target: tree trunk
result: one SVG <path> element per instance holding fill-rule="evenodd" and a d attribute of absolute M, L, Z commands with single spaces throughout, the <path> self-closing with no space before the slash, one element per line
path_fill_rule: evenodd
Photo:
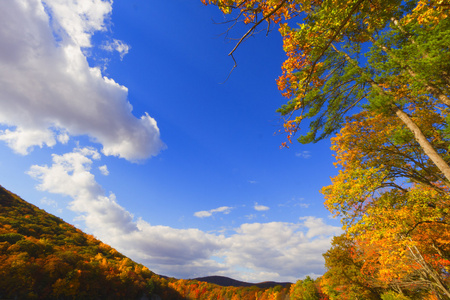
<path fill-rule="evenodd" d="M 450 168 L 449 166 L 436 151 L 431 144 L 426 138 L 422 131 L 406 113 L 398 107 L 394 106 L 395 113 L 401 120 L 409 129 L 413 133 L 416 140 L 422 148 L 425 153 L 433 162 L 443 174 L 447 180 L 447 186 L 450 181 Z"/>

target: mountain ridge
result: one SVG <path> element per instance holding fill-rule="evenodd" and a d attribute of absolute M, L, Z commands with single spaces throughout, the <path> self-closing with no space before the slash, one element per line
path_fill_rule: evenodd
<path fill-rule="evenodd" d="M 289 282 L 282 282 L 266 281 L 257 283 L 253 283 L 241 281 L 231 278 L 225 276 L 213 275 L 212 276 L 198 277 L 191 280 L 194 280 L 201 281 L 210 283 L 222 286 L 245 287 L 249 287 L 254 286 L 261 288 L 271 288 L 279 285 L 281 286 L 285 286 L 293 284 Z"/>

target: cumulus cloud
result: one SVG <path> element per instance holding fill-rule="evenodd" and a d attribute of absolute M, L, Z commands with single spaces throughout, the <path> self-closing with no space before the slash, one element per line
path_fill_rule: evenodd
<path fill-rule="evenodd" d="M 294 281 L 307 275 L 322 274 L 324 270 L 322 254 L 329 248 L 332 236 L 341 233 L 341 228 L 326 224 L 323 219 L 312 217 L 301 218 L 297 223 L 278 222 L 262 223 L 245 223 L 230 231 L 228 235 L 208 233 L 197 229 L 177 229 L 166 226 L 154 225 L 142 219 L 136 220 L 131 213 L 121 206 L 113 193 L 106 194 L 91 172 L 92 166 L 100 161 L 101 155 L 97 150 L 90 148 L 78 148 L 72 152 L 61 155 L 53 155 L 52 164 L 43 166 L 33 165 L 27 173 L 38 181 L 37 189 L 72 197 L 68 208 L 79 214 L 79 219 L 84 221 L 89 231 L 131 258 L 144 264 L 157 273 L 183 278 L 189 278 L 217 274 L 254 282 L 269 280 Z M 232 207 L 223 206 L 206 212 L 209 213 L 228 213 Z"/>
<path fill-rule="evenodd" d="M 110 175 L 109 174 L 109 171 L 106 165 L 102 165 L 104 166 L 100 166 L 99 169 L 102 174 L 106 176 Z"/>
<path fill-rule="evenodd" d="M 321 218 L 317 218 L 310 216 L 306 217 L 303 217 L 299 219 L 304 221 L 304 226 L 308 228 L 307 237 L 309 238 L 313 238 L 317 236 L 322 236 L 337 235 L 341 233 L 341 229 L 338 227 L 333 226 L 325 224 L 323 219 Z"/>
<path fill-rule="evenodd" d="M 102 188 L 95 180 L 94 175 L 90 172 L 93 160 L 99 160 L 101 156 L 95 149 L 89 148 L 82 148 L 63 155 L 52 155 L 52 166 L 43 166 L 33 165 L 28 172 L 30 176 L 40 181 L 40 184 L 36 187 L 40 190 L 63 195 L 71 197 L 73 200 L 70 204 L 70 209 L 76 212 L 80 213 L 81 217 L 89 228 L 97 228 L 101 230 L 112 228 L 118 232 L 126 233 L 136 229 L 136 224 L 132 223 L 133 216 L 117 203 L 115 195 L 111 193 L 106 197 Z"/>
<path fill-rule="evenodd" d="M 216 213 L 220 212 L 225 214 L 229 214 L 233 208 L 231 207 L 225 206 L 223 206 L 218 208 L 209 210 L 210 211 L 199 211 L 194 213 L 194 217 L 195 216 L 199 218 L 209 217 Z"/>
<path fill-rule="evenodd" d="M 146 113 L 138 119 L 132 113 L 132 107 L 127 99 L 128 93 L 127 88 L 118 84 L 112 79 L 104 77 L 99 69 L 90 67 L 83 51 L 87 47 L 91 47 L 91 37 L 94 32 L 105 29 L 111 10 L 112 1 L 92 0 L 49 0 L 44 3 L 39 0 L 25 0 L 21 1 L 0 1 L 0 102 L 0 123 L 10 127 L 0 132 L 0 139 L 19 154 L 27 154 L 36 146 L 54 146 L 56 142 L 67 143 L 69 136 L 88 135 L 94 141 L 102 145 L 104 154 L 121 157 L 131 161 L 144 159 L 158 154 L 164 147 L 156 121 Z M 126 52 L 126 46 L 117 41 L 116 50 Z"/>
<path fill-rule="evenodd" d="M 184 271 L 190 270 L 196 265 L 211 265 L 215 262 L 209 258 L 213 252 L 219 250 L 223 236 L 218 236 L 206 233 L 196 229 L 174 229 L 164 226 L 153 226 L 142 220 L 134 220 L 133 215 L 118 204 L 114 193 L 105 196 L 105 192 L 95 179 L 91 171 L 94 162 L 102 157 L 94 148 L 78 148 L 72 152 L 61 155 L 54 154 L 52 158 L 52 165 L 46 166 L 33 165 L 27 173 L 40 182 L 36 187 L 40 190 L 67 196 L 72 198 L 68 208 L 79 214 L 78 220 L 83 220 L 90 231 L 101 239 L 138 260 L 144 261 L 150 266 L 154 266 L 158 271 L 165 272 L 184 267 Z"/>
<path fill-rule="evenodd" d="M 266 278 L 270 278 L 276 280 L 285 280 L 294 281 L 309 274 L 323 274 L 323 259 L 322 254 L 329 248 L 332 235 L 336 234 L 340 232 L 340 228 L 334 226 L 334 231 L 331 230 L 327 231 L 328 235 L 313 235 L 316 233 L 311 226 L 319 225 L 323 221 L 312 216 L 308 223 L 294 223 L 278 222 L 243 224 L 236 230 L 236 234 L 232 235 L 227 241 L 229 244 L 223 248 L 222 255 L 224 256 L 226 264 L 232 266 L 241 266 L 250 271 L 240 274 L 243 279 L 256 282 Z"/>
<path fill-rule="evenodd" d="M 20 128 L 20 127 L 15 130 L 11 131 L 8 129 L 0 131 L 0 140 L 5 141 L 9 147 L 13 149 L 17 153 L 24 155 L 29 154 L 29 149 L 33 146 L 38 146 L 42 148 L 45 145 L 51 147 L 55 145 L 56 141 L 53 132 L 44 128 L 45 129 L 27 128 L 29 129 Z"/>
<path fill-rule="evenodd" d="M 255 203 L 254 208 L 255 210 L 260 211 L 266 211 L 270 209 L 269 207 L 262 205 L 257 204 L 259 203 Z"/>

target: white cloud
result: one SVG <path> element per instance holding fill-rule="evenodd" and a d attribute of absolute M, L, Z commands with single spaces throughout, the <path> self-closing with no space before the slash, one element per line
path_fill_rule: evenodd
<path fill-rule="evenodd" d="M 67 144 L 70 138 L 68 134 L 66 133 L 68 132 L 65 132 L 58 134 L 57 138 L 59 142 L 63 144 Z"/>
<path fill-rule="evenodd" d="M 194 215 L 195 216 L 200 218 L 209 217 L 216 213 L 220 212 L 225 214 L 229 214 L 233 208 L 234 207 L 223 206 L 218 208 L 209 210 L 210 211 L 203 211 L 195 212 Z"/>
<path fill-rule="evenodd" d="M 42 148 L 45 145 L 52 148 L 56 143 L 53 132 L 44 128 L 45 129 L 35 129 L 31 128 L 27 129 L 22 128 L 18 128 L 14 131 L 11 131 L 8 129 L 0 131 L 0 140 L 5 141 L 9 147 L 13 149 L 16 153 L 20 154 L 25 155 L 29 153 L 29 149 L 33 146 L 38 146 Z"/>
<path fill-rule="evenodd" d="M 203 218 L 212 216 L 212 213 L 208 211 L 197 211 L 199 212 L 195 212 L 194 215 L 195 216 L 199 218 Z"/>
<path fill-rule="evenodd" d="M 225 264 L 229 266 L 240 266 L 249 271 L 240 276 L 244 278 L 252 278 L 254 281 L 267 280 L 266 273 L 271 273 L 270 280 L 286 280 L 293 281 L 307 275 L 309 273 L 323 273 L 323 259 L 322 255 L 330 246 L 331 235 L 341 231 L 338 227 L 334 227 L 334 231 L 329 230 L 327 235 L 315 235 L 311 227 L 316 219 L 315 224 L 319 225 L 322 220 L 311 217 L 308 223 L 289 223 L 281 222 L 261 223 L 243 224 L 236 230 L 236 234 L 229 237 L 227 241 L 230 244 L 223 248 L 222 254 L 225 258 Z"/>
<path fill-rule="evenodd" d="M 165 226 L 152 225 L 143 219 L 135 220 L 132 214 L 121 206 L 113 193 L 106 194 L 90 171 L 93 164 L 101 158 L 97 150 L 90 148 L 82 148 L 63 155 L 53 155 L 52 166 L 32 166 L 28 173 L 39 182 L 38 189 L 71 197 L 69 208 L 80 215 L 79 219 L 84 221 L 90 232 L 131 258 L 145 264 L 154 272 L 180 278 L 189 278 L 217 274 L 255 282 L 269 280 L 294 281 L 309 274 L 322 274 L 324 270 L 322 254 L 329 248 L 332 236 L 341 232 L 340 228 L 326 224 L 322 219 L 311 217 L 301 218 L 299 223 L 274 222 L 268 223 L 245 223 L 236 228 L 228 235 L 207 233 L 197 229 L 177 229 Z M 208 211 L 212 213 L 229 212 L 231 207 L 224 206 Z"/>
<path fill-rule="evenodd" d="M 307 159 L 311 157 L 312 156 L 310 151 L 303 151 L 295 153 L 295 156 Z"/>
<path fill-rule="evenodd" d="M 266 211 L 270 209 L 269 207 L 262 205 L 257 204 L 259 203 L 255 203 L 254 208 L 255 210 L 260 211 Z"/>
<path fill-rule="evenodd" d="M 112 9 L 112 0 L 46 0 L 45 3 L 48 11 L 52 17 L 51 25 L 55 35 L 59 35 L 62 39 L 69 39 L 79 47 L 91 47 L 91 36 L 96 31 L 102 31 L 106 30 L 105 22 L 111 13 Z M 26 5 L 37 2 L 40 3 L 42 1 L 20 1 Z"/>
<path fill-rule="evenodd" d="M 104 166 L 100 166 L 99 169 L 102 174 L 106 176 L 110 175 L 109 174 L 109 171 L 106 165 L 102 165 Z"/>
<path fill-rule="evenodd" d="M 322 218 L 317 218 L 310 216 L 306 217 L 299 218 L 301 219 L 299 220 L 304 220 L 304 226 L 308 228 L 307 236 L 308 238 L 312 238 L 318 236 L 322 236 L 337 235 L 341 233 L 341 229 L 338 227 L 325 224 Z"/>
<path fill-rule="evenodd" d="M 104 50 L 111 51 L 109 52 L 115 51 L 119 52 L 121 59 L 127 54 L 131 48 L 130 46 L 119 40 L 114 39 L 112 40 L 114 41 L 105 43 L 102 47 Z"/>
<path fill-rule="evenodd" d="M 63 155 L 52 155 L 53 164 L 50 166 L 43 166 L 33 165 L 28 172 L 30 176 L 40 181 L 40 184 L 36 187 L 40 190 L 63 195 L 70 196 L 73 200 L 70 204 L 70 209 L 81 214 L 81 217 L 89 228 L 97 228 L 97 230 L 102 230 L 114 228 L 114 231 L 125 233 L 135 229 L 137 225 L 132 223 L 133 216 L 117 203 L 113 193 L 106 197 L 102 188 L 95 180 L 94 175 L 90 173 L 92 163 L 92 159 L 99 160 L 101 155 L 95 150 L 90 148 L 82 148 Z"/>
<path fill-rule="evenodd" d="M 132 113 L 132 106 L 127 100 L 128 90 L 111 79 L 103 77 L 99 69 L 90 67 L 81 48 L 91 46 L 90 40 L 93 33 L 99 30 L 105 30 L 111 11 L 111 1 L 92 0 L 45 0 L 45 8 L 40 0 L 23 0 L 21 1 L 0 1 L 0 104 L 0 123 L 11 127 L 0 132 L 0 140 L 4 141 L 15 151 L 22 154 L 28 154 L 34 146 L 54 146 L 57 141 L 64 143 L 68 142 L 69 136 L 88 135 L 96 142 L 102 144 L 104 154 L 121 157 L 132 161 L 145 159 L 158 154 L 164 147 L 156 121 L 146 113 L 138 119 Z M 125 51 L 124 45 L 121 51 Z"/>

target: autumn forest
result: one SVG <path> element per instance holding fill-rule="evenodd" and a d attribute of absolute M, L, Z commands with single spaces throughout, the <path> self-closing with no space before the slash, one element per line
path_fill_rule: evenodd
<path fill-rule="evenodd" d="M 331 248 L 324 254 L 326 273 L 317 278 L 306 277 L 294 283 L 263 288 L 255 286 L 240 287 L 222 286 L 201 281 L 170 278 L 156 274 L 144 266 L 134 262 L 111 247 L 58 218 L 45 212 L 0 187 L 0 299 L 299 299 L 376 299 L 391 300 L 426 299 L 431 300 L 450 299 L 450 88 L 450 2 L 446 0 L 201 0 L 203 4 L 217 6 L 229 20 L 227 30 L 233 31 L 236 24 L 244 23 L 246 30 L 229 54 L 232 58 L 249 37 L 258 33 L 262 27 L 269 34 L 281 34 L 286 58 L 281 67 L 282 73 L 275 83 L 287 102 L 277 110 L 283 125 L 280 131 L 286 138 L 281 147 L 290 147 L 294 143 L 309 144 L 330 138 L 338 172 L 321 191 L 328 211 L 342 222 L 343 233 L 333 238 Z"/>

